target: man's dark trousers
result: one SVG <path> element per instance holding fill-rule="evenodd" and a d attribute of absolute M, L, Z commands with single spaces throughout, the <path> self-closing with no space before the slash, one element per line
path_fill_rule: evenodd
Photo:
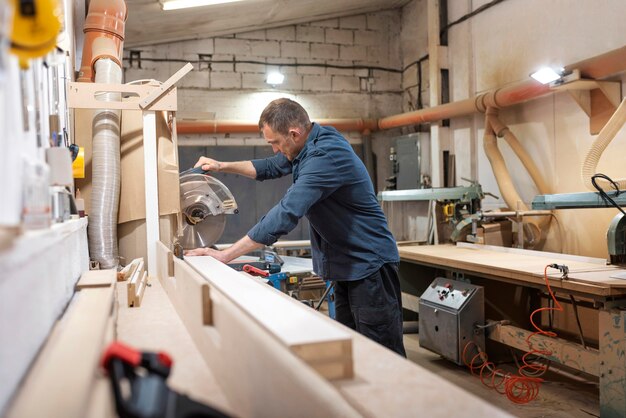
<path fill-rule="evenodd" d="M 401 294 L 398 273 L 398 263 L 386 263 L 375 273 L 363 279 L 352 281 L 346 281 L 336 280 L 335 285 L 336 320 L 405 357 L 406 354 L 403 343 Z"/>

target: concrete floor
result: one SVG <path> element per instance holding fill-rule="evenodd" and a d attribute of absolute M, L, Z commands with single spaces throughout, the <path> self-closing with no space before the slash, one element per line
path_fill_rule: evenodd
<path fill-rule="evenodd" d="M 599 417 L 599 393 L 597 383 L 584 381 L 582 378 L 570 375 L 566 376 L 562 373 L 548 372 L 544 377 L 545 381 L 540 388 L 538 397 L 533 401 L 524 405 L 513 404 L 507 397 L 483 385 L 478 377 L 471 374 L 468 368 L 462 367 L 442 358 L 438 355 L 419 347 L 418 334 L 405 334 L 404 340 L 407 356 L 410 360 L 448 380 L 467 391 L 490 402 L 494 405 L 518 417 L 531 418 L 547 417 L 566 418 L 580 418 Z M 503 368 L 509 367 L 513 371 L 512 365 L 498 365 Z M 451 407 L 455 406 L 452 401 Z"/>

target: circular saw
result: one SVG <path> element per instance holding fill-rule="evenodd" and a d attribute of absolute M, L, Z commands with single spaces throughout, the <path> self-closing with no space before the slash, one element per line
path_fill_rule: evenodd
<path fill-rule="evenodd" d="M 232 194 L 224 184 L 213 177 L 206 174 L 199 169 L 192 169 L 181 173 L 180 184 L 181 209 L 183 217 L 183 227 L 179 242 L 184 250 L 210 246 L 216 243 L 223 233 L 226 222 L 226 215 L 238 213 L 237 204 Z"/>

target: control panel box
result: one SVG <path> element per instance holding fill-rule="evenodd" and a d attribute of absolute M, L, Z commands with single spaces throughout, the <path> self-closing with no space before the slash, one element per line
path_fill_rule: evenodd
<path fill-rule="evenodd" d="M 436 278 L 420 297 L 419 306 L 419 338 L 420 346 L 436 353 L 458 364 L 463 365 L 462 353 L 465 346 L 472 341 L 484 350 L 485 335 L 482 329 L 476 326 L 484 324 L 484 291 L 482 287 L 459 281 L 443 278 Z M 469 351 L 475 353 L 475 348 Z"/>

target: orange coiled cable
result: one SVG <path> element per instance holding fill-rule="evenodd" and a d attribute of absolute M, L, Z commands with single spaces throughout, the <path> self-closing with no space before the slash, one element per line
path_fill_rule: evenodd
<path fill-rule="evenodd" d="M 556 333 L 542 330 L 534 321 L 533 316 L 540 312 L 553 310 L 562 312 L 563 308 L 554 295 L 548 281 L 547 270 L 552 265 L 547 265 L 544 269 L 544 278 L 549 293 L 556 307 L 544 307 L 531 312 L 530 321 L 536 331 L 525 338 L 530 350 L 522 358 L 523 364 L 518 371 L 518 375 L 506 373 L 501 369 L 496 369 L 494 363 L 489 361 L 486 353 L 473 341 L 468 342 L 463 349 L 462 358 L 464 363 L 470 370 L 473 375 L 477 374 L 483 384 L 501 394 L 506 394 L 507 398 L 517 404 L 525 404 L 535 399 L 539 393 L 539 389 L 543 379 L 539 377 L 533 377 L 525 375 L 529 369 L 533 373 L 545 373 L 549 366 L 540 364 L 540 365 L 530 363 L 529 356 L 533 355 L 550 356 L 552 351 L 533 349 L 531 340 L 534 335 L 544 335 L 552 338 L 556 337 Z M 467 348 L 475 345 L 478 352 L 468 362 L 467 357 Z"/>

